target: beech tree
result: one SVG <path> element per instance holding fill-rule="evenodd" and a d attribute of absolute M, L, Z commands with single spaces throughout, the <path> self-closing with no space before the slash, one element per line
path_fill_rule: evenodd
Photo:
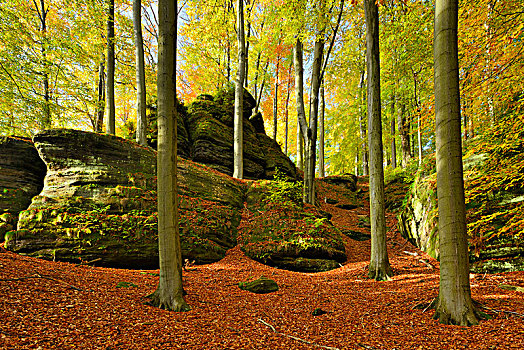
<path fill-rule="evenodd" d="M 378 7 L 374 0 L 364 0 L 366 24 L 366 56 L 368 77 L 367 92 L 368 120 L 369 160 L 369 185 L 371 229 L 371 256 L 369 268 L 369 277 L 378 280 L 385 280 L 392 276 L 392 272 L 387 254 L 384 191 L 383 151 L 382 138 L 381 110 L 380 89 L 380 77 Z"/>
<path fill-rule="evenodd" d="M 177 165 L 177 137 L 175 101 L 176 95 L 176 61 L 177 19 L 177 0 L 159 0 L 158 7 L 159 30 L 158 51 L 158 73 L 157 78 L 158 100 L 158 133 L 157 156 L 158 222 L 159 259 L 160 269 L 159 283 L 157 289 L 151 296 L 151 304 L 167 310 L 178 311 L 188 311 L 189 307 L 183 298 L 182 277 L 182 263 L 178 216 Z"/>
<path fill-rule="evenodd" d="M 106 104 L 107 108 L 106 119 L 106 133 L 115 134 L 115 86 L 114 82 L 115 74 L 115 42 L 114 19 L 115 18 L 114 11 L 114 0 L 107 0 L 108 11 L 107 26 L 107 58 L 106 62 L 107 66 L 106 95 Z"/>
<path fill-rule="evenodd" d="M 243 176 L 243 98 L 244 88 L 243 86 L 245 70 L 245 52 L 244 20 L 243 7 L 243 0 L 237 0 L 237 30 L 238 52 L 238 66 L 235 87 L 234 122 L 234 140 L 233 144 L 234 150 L 234 154 L 233 177 L 241 179 Z"/>
<path fill-rule="evenodd" d="M 145 71 L 144 53 L 141 18 L 141 0 L 133 0 L 133 20 L 135 43 L 136 69 L 137 107 L 136 105 L 137 119 L 136 142 L 143 146 L 147 146 L 146 133 L 147 124 L 146 117 L 146 94 Z"/>
<path fill-rule="evenodd" d="M 440 247 L 440 278 L 439 293 L 434 318 L 445 324 L 474 325 L 478 323 L 479 317 L 471 298 L 469 278 L 469 260 L 466 223 L 462 157 L 458 52 L 458 0 L 436 0 L 434 31 L 434 78 L 436 125 L 437 194 Z"/>

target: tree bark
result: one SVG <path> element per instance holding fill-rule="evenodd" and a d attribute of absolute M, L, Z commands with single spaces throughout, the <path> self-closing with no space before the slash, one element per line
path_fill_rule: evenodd
<path fill-rule="evenodd" d="M 370 197 L 371 241 L 371 256 L 368 277 L 377 280 L 387 280 L 392 276 L 392 272 L 387 254 L 384 190 L 383 153 L 381 119 L 380 82 L 379 36 L 378 8 L 374 0 L 364 0 L 366 27 L 366 57 L 368 76 L 367 93 L 369 146 L 370 166 L 369 191 Z"/>
<path fill-rule="evenodd" d="M 178 220 L 177 164 L 177 138 L 175 98 L 176 94 L 176 58 L 177 0 L 159 0 L 158 7 L 159 24 L 158 61 L 158 73 L 157 77 L 158 95 L 158 136 L 157 171 L 158 205 L 159 256 L 160 270 L 159 283 L 157 289 L 151 296 L 151 304 L 168 310 L 179 311 L 188 311 L 189 307 L 183 298 L 182 277 L 182 262 Z"/>
<path fill-rule="evenodd" d="M 51 105 L 51 98 L 49 82 L 49 64 L 47 54 L 48 39 L 47 38 L 47 15 L 49 11 L 49 6 L 46 10 L 45 4 L 45 0 L 40 0 L 40 8 L 35 1 L 34 4 L 38 14 L 40 23 L 41 43 L 40 41 L 41 48 L 40 48 L 42 56 L 42 73 L 43 94 L 44 98 L 42 111 L 43 113 L 41 124 L 42 129 L 47 129 L 52 127 Z"/>
<path fill-rule="evenodd" d="M 391 165 L 394 170 L 397 166 L 396 144 L 395 129 L 395 98 L 394 96 L 390 99 L 392 100 L 391 111 L 391 121 L 390 125 L 391 141 Z"/>
<path fill-rule="evenodd" d="M 303 81 L 303 45 L 299 37 L 297 38 L 294 50 L 295 85 L 295 89 L 297 110 L 297 166 L 299 169 L 303 169 L 303 145 L 304 135 L 307 134 L 306 120 L 305 115 Z"/>
<path fill-rule="evenodd" d="M 291 70 L 293 65 L 293 61 L 291 63 L 288 70 L 287 85 L 287 94 L 285 108 L 285 140 L 284 153 L 287 157 L 288 153 L 288 148 L 289 126 L 289 108 L 290 94 L 291 74 Z"/>
<path fill-rule="evenodd" d="M 319 177 L 325 177 L 325 158 L 324 160 L 325 153 L 324 142 L 325 142 L 324 138 L 325 130 L 324 124 L 325 114 L 325 96 L 324 83 L 322 82 L 320 89 L 320 105 L 318 130 L 319 132 Z"/>
<path fill-rule="evenodd" d="M 145 73 L 144 53 L 142 32 L 141 19 L 141 0 L 133 0 L 133 19 L 135 42 L 136 70 L 137 100 L 137 119 L 136 142 L 140 145 L 147 146 L 146 132 L 147 128 L 146 113 L 146 96 Z"/>
<path fill-rule="evenodd" d="M 305 137 L 306 145 L 306 155 L 304 183 L 304 202 L 310 204 L 315 204 L 315 190 L 314 186 L 316 157 L 316 147 L 318 127 L 319 96 L 321 81 L 321 73 L 323 58 L 324 47 L 323 32 L 322 30 L 314 44 L 314 54 L 312 67 L 311 84 L 310 109 L 309 118 L 309 127 Z"/>
<path fill-rule="evenodd" d="M 402 166 L 404 169 L 407 165 L 411 157 L 410 156 L 411 152 L 409 132 L 409 127 L 405 113 L 406 113 L 405 101 L 400 100 L 398 104 L 399 106 L 399 112 L 397 118 L 400 137 L 401 142 L 402 162 Z"/>
<path fill-rule="evenodd" d="M 362 175 L 365 176 L 369 175 L 369 165 L 368 154 L 367 137 L 367 133 L 365 121 L 364 116 L 364 111 L 362 107 L 366 99 L 363 88 L 364 84 L 364 79 L 365 73 L 364 70 L 361 74 L 361 79 L 359 85 L 359 94 L 361 95 L 359 103 L 359 112 L 358 116 L 359 120 L 359 126 L 361 142 L 362 156 Z"/>
<path fill-rule="evenodd" d="M 98 96 L 96 116 L 97 120 L 96 125 L 96 132 L 102 133 L 103 129 L 104 118 L 105 102 L 105 74 L 104 70 L 105 66 L 105 55 L 102 61 L 99 65 L 98 90 Z"/>
<path fill-rule="evenodd" d="M 234 119 L 234 156 L 233 177 L 240 179 L 243 179 L 243 94 L 244 90 L 243 86 L 245 69 L 245 47 L 244 24 L 243 0 L 237 0 L 237 21 L 238 59 L 238 66 L 236 79 L 235 92 Z"/>
<path fill-rule="evenodd" d="M 106 123 L 106 133 L 111 134 L 115 134 L 115 94 L 114 90 L 115 86 L 114 82 L 115 68 L 115 41 L 114 18 L 114 0 L 107 0 L 108 8 L 107 33 L 107 61 L 106 101 L 106 105 L 107 109 L 105 125 Z"/>
<path fill-rule="evenodd" d="M 280 59 L 281 58 L 277 57 L 276 72 L 274 88 L 273 109 L 273 140 L 277 141 L 276 140 L 277 135 L 278 119 L 278 98 L 279 76 L 279 71 Z"/>
<path fill-rule="evenodd" d="M 466 223 L 461 143 L 461 133 L 459 77 L 457 32 L 458 24 L 458 0 L 437 0 L 435 11 L 434 50 L 434 76 L 436 127 L 437 193 L 438 200 L 440 249 L 440 280 L 438 301 L 434 318 L 445 324 L 468 325 L 478 324 L 478 315 L 472 301 L 469 279 L 469 260 Z"/>

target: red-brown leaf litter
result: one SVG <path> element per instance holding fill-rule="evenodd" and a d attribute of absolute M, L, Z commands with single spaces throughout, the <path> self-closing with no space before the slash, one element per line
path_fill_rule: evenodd
<path fill-rule="evenodd" d="M 367 278 L 370 241 L 345 240 L 348 261 L 338 269 L 321 273 L 302 273 L 276 269 L 248 259 L 238 247 L 231 249 L 223 260 L 209 265 L 193 266 L 184 271 L 184 288 L 187 292 L 186 300 L 193 310 L 183 313 L 169 312 L 145 305 L 146 296 L 154 291 L 158 282 L 157 271 L 113 269 L 46 261 L 22 256 L 0 249 L 0 349 L 319 349 L 524 349 L 524 293 L 502 289 L 498 285 L 505 284 L 524 287 L 524 272 L 471 275 L 472 297 L 483 306 L 481 310 L 493 317 L 473 327 L 446 326 L 432 319 L 433 310 L 423 310 L 438 294 L 439 263 L 414 247 L 398 234 L 395 214 L 387 213 L 389 258 L 395 274 L 391 281 L 377 282 Z M 369 228 L 357 226 L 359 216 L 369 216 L 368 207 L 344 210 L 322 202 L 322 209 L 333 214 L 332 222 L 339 227 L 369 233 Z M 274 279 L 280 288 L 277 292 L 259 295 L 238 288 L 238 283 L 262 276 Z M 326 313 L 316 316 L 311 314 L 319 307 Z M 116 287 L 120 282 L 130 282 L 127 287 Z"/>

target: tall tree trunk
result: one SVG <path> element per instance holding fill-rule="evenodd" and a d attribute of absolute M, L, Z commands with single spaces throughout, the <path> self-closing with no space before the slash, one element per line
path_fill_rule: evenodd
<path fill-rule="evenodd" d="M 96 125 L 96 132 L 102 133 L 103 129 L 104 116 L 105 104 L 105 74 L 104 70 L 105 66 L 105 56 L 103 56 L 103 60 L 99 65 L 98 90 L 98 94 L 97 109 L 96 116 L 97 120 Z"/>
<path fill-rule="evenodd" d="M 243 86 L 245 69 L 245 47 L 244 24 L 243 0 L 237 0 L 237 19 L 238 61 L 238 65 L 235 89 L 234 124 L 234 156 L 233 177 L 240 179 L 243 179 L 243 94 L 244 90 Z"/>
<path fill-rule="evenodd" d="M 325 162 L 324 155 L 325 157 L 324 141 L 325 143 L 324 136 L 325 132 L 324 128 L 325 110 L 325 96 L 324 83 L 322 82 L 320 90 L 320 102 L 319 121 L 318 125 L 319 137 L 319 177 L 325 177 Z"/>
<path fill-rule="evenodd" d="M 384 193 L 383 152 L 382 141 L 381 118 L 380 83 L 379 36 L 378 7 L 374 0 L 364 0 L 366 27 L 366 58 L 368 75 L 367 94 L 369 142 L 370 167 L 369 190 L 370 197 L 371 241 L 371 256 L 368 277 L 377 280 L 385 280 L 392 276 L 392 272 L 387 254 L 386 239 L 386 229 Z"/>
<path fill-rule="evenodd" d="M 294 50 L 295 85 L 295 89 L 297 110 L 297 167 L 302 170 L 304 166 L 303 161 L 303 144 L 304 136 L 307 132 L 305 113 L 304 102 L 303 73 L 303 45 L 299 37 L 297 38 Z"/>
<path fill-rule="evenodd" d="M 106 96 L 106 105 L 107 109 L 105 125 L 106 123 L 106 133 L 115 134 L 115 86 L 114 82 L 115 70 L 115 41 L 114 18 L 114 0 L 107 0 L 108 9 L 107 32 L 107 67 Z"/>
<path fill-rule="evenodd" d="M 411 146 L 410 148 L 409 126 L 407 121 L 405 103 L 401 98 L 398 104 L 399 108 L 399 112 L 397 117 L 399 134 L 400 134 L 401 145 L 402 159 L 402 167 L 405 168 L 410 160 Z"/>
<path fill-rule="evenodd" d="M 177 137 L 175 100 L 176 96 L 176 60 L 177 0 L 159 0 L 158 7 L 159 27 L 157 84 L 158 88 L 158 143 L 157 166 L 158 208 L 159 256 L 160 270 L 159 283 L 157 289 L 151 296 L 151 304 L 167 310 L 180 311 L 188 311 L 189 307 L 183 298 L 182 275 L 182 262 L 178 220 L 177 162 Z"/>
<path fill-rule="evenodd" d="M 255 113 L 255 114 L 259 111 L 262 95 L 266 81 L 265 73 L 264 76 L 262 83 L 260 87 L 260 90 L 258 95 L 258 99 L 256 100 Z M 268 61 L 267 61 L 264 69 L 264 73 L 266 72 L 269 66 L 269 58 Z"/>
<path fill-rule="evenodd" d="M 291 70 L 293 65 L 293 61 L 291 63 L 288 70 L 287 85 L 287 94 L 285 108 L 285 140 L 284 153 L 287 157 L 288 153 L 288 143 L 289 131 L 288 133 L 289 127 L 289 108 L 290 94 L 291 74 Z"/>
<path fill-rule="evenodd" d="M 273 109 L 273 140 L 277 141 L 276 140 L 277 135 L 278 119 L 278 96 L 279 76 L 279 72 L 280 58 L 277 56 L 276 72 L 274 88 Z"/>
<path fill-rule="evenodd" d="M 469 279 L 469 260 L 466 223 L 461 143 L 461 134 L 459 78 L 457 31 L 458 25 L 458 0 L 437 0 L 435 11 L 434 48 L 434 76 L 436 124 L 437 195 L 438 199 L 440 251 L 440 281 L 438 301 L 434 318 L 445 324 L 468 325 L 478 324 L 478 316 L 472 301 Z"/>
<path fill-rule="evenodd" d="M 365 72 L 361 72 L 361 79 L 359 85 L 359 94 L 361 95 L 359 103 L 359 112 L 358 116 L 359 120 L 359 126 L 361 142 L 362 156 L 362 175 L 366 177 L 369 173 L 368 149 L 367 144 L 366 126 L 364 116 L 364 111 L 362 107 L 366 99 L 363 88 L 364 84 L 364 80 Z"/>
<path fill-rule="evenodd" d="M 145 73 L 144 53 L 142 32 L 141 19 L 141 0 L 133 0 L 133 19 L 135 42 L 136 70 L 137 100 L 137 119 L 136 142 L 143 146 L 147 146 L 146 132 L 147 128 L 146 113 L 146 96 Z"/>
<path fill-rule="evenodd" d="M 391 99 L 391 121 L 390 125 L 391 141 L 391 165 L 394 170 L 397 166 L 396 144 L 395 129 L 395 96 L 393 95 Z"/>
<path fill-rule="evenodd" d="M 42 129 L 47 129 L 52 127 L 51 105 L 51 98 L 49 82 L 49 65 L 47 53 L 48 42 L 47 33 L 47 15 L 49 11 L 49 6 L 47 9 L 45 5 L 45 0 L 40 0 L 40 8 L 35 1 L 34 4 L 38 14 L 40 23 L 41 42 L 42 66 L 42 79 L 44 100 L 42 109 L 43 115 L 41 122 Z"/>
<path fill-rule="evenodd" d="M 323 60 L 324 44 L 323 33 L 322 30 L 315 43 L 314 50 L 314 54 L 312 67 L 311 84 L 310 109 L 309 118 L 309 127 L 306 139 L 306 154 L 304 188 L 305 194 L 304 199 L 304 203 L 315 204 L 315 190 L 314 186 L 316 157 L 316 147 L 318 128 L 319 95 L 321 82 L 321 72 Z"/>

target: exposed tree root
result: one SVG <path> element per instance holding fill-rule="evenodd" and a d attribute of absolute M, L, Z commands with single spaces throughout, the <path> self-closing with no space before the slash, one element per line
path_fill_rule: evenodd
<path fill-rule="evenodd" d="M 368 278 L 373 279 L 377 281 L 389 281 L 393 275 L 392 270 L 389 264 L 389 263 L 385 264 L 377 264 L 377 265 L 373 267 L 369 266 L 368 277 Z"/>
<path fill-rule="evenodd" d="M 188 304 L 187 304 L 182 296 L 168 296 L 163 295 L 158 290 L 153 293 L 147 296 L 150 300 L 145 303 L 150 306 L 157 307 L 164 310 L 178 312 L 184 312 L 192 310 Z"/>
<path fill-rule="evenodd" d="M 284 336 L 303 343 L 307 344 L 311 346 L 315 346 L 321 348 L 331 350 L 340 350 L 339 348 L 326 346 L 320 345 L 313 342 L 308 341 L 291 335 L 289 335 L 279 332 L 276 331 L 275 327 L 261 319 L 258 319 L 258 323 L 259 322 L 265 325 L 270 328 L 275 333 L 279 335 Z"/>
<path fill-rule="evenodd" d="M 458 316 L 450 313 L 440 301 L 439 297 L 436 297 L 431 303 L 424 311 L 428 309 L 435 309 L 435 312 L 432 318 L 439 321 L 439 323 L 448 325 L 469 326 L 478 325 L 480 320 L 485 319 L 486 314 L 480 312 L 475 306 L 473 301 L 469 307 L 464 307 L 462 314 Z"/>

